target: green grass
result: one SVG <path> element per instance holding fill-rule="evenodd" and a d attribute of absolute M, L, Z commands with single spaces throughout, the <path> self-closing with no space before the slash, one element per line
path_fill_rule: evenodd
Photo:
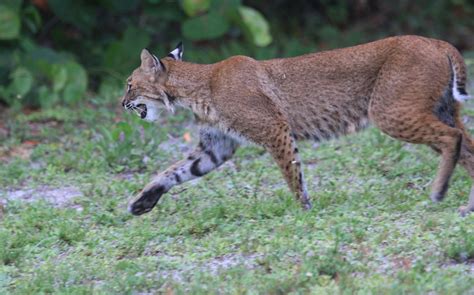
<path fill-rule="evenodd" d="M 180 111 L 175 116 L 164 116 L 159 125 L 145 123 L 110 106 L 93 102 L 77 110 L 58 108 L 27 115 L 10 111 L 3 114 L 10 135 L 1 138 L 0 199 L 15 190 L 31 188 L 38 191 L 66 187 L 75 187 L 83 194 L 58 207 L 42 199 L 30 202 L 19 200 L 9 201 L 0 220 L 0 294 L 70 293 L 75 294 L 103 293 L 114 294 L 157 293 L 240 294 L 333 293 L 384 294 L 418 293 L 457 294 L 474 293 L 474 215 L 461 219 L 456 209 L 467 202 L 471 181 L 464 171 L 457 169 L 446 200 L 436 206 L 428 200 L 429 188 L 439 160 L 427 147 L 410 145 L 396 141 L 371 128 L 359 134 L 316 145 L 310 142 L 299 143 L 305 165 L 305 175 L 314 207 L 311 211 L 303 212 L 291 195 L 271 158 L 258 147 L 241 148 L 231 162 L 201 179 L 172 189 L 151 213 L 135 218 L 126 212 L 126 203 L 155 173 L 182 157 L 182 151 L 191 146 L 179 138 L 192 129 L 190 113 Z M 24 154 L 17 151 L 27 141 L 38 142 Z M 465 109 L 465 115 L 474 115 L 473 109 Z"/>

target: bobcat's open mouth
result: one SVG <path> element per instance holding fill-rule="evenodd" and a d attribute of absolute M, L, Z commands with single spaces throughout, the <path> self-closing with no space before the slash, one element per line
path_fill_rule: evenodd
<path fill-rule="evenodd" d="M 148 99 L 144 99 L 143 97 L 139 97 L 132 101 L 125 104 L 124 106 L 126 110 L 134 112 L 138 116 L 142 119 L 151 122 L 157 121 L 160 115 L 158 102 Z"/>
<path fill-rule="evenodd" d="M 147 108 L 145 104 L 138 104 L 135 108 L 135 109 L 137 113 L 140 117 L 142 119 L 146 118 L 147 114 Z"/>

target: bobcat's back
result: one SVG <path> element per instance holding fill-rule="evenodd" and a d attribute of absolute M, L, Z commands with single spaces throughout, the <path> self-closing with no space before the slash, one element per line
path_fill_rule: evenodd
<path fill-rule="evenodd" d="M 456 74 L 457 83 L 454 90 L 461 94 L 466 94 L 464 88 L 466 76 L 464 65 L 458 51 L 446 42 L 417 36 L 403 36 L 390 38 L 352 47 L 305 55 L 293 58 L 277 59 L 259 62 L 267 74 L 260 84 L 268 97 L 282 110 L 289 120 L 294 136 L 298 139 L 310 139 L 319 140 L 354 132 L 368 125 L 369 117 L 369 105 L 374 93 L 375 82 L 386 78 L 380 73 L 390 70 L 392 74 L 388 83 L 396 84 L 408 81 L 412 84 L 420 83 L 419 93 L 426 91 L 425 80 L 443 85 L 442 89 L 438 87 L 433 93 L 433 97 L 440 97 L 449 81 L 451 73 Z M 450 58 L 454 61 L 452 69 L 447 66 Z M 378 93 L 378 97 L 384 98 L 384 93 Z M 397 71 L 397 76 L 393 76 L 393 69 Z M 432 102 L 422 102 L 430 104 L 434 103 L 435 98 Z M 389 100 L 398 98 L 385 97 Z M 273 87 L 266 86 L 269 82 Z M 419 99 L 415 96 L 412 100 Z"/>

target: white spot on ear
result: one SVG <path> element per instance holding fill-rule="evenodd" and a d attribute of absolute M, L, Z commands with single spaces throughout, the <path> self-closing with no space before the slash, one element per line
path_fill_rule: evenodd
<path fill-rule="evenodd" d="M 178 49 L 180 48 L 177 48 L 170 52 L 170 55 L 172 55 L 174 59 L 178 60 L 182 60 L 182 52 Z"/>
<path fill-rule="evenodd" d="M 180 42 L 173 51 L 172 51 L 167 55 L 177 60 L 182 60 L 183 54 L 183 46 L 181 42 Z"/>

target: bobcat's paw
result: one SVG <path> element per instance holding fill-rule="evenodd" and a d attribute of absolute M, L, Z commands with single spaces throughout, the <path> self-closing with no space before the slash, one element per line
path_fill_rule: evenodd
<path fill-rule="evenodd" d="M 131 214 L 136 215 L 141 215 L 148 212 L 152 210 L 157 203 L 160 198 L 165 192 L 165 187 L 159 185 L 146 190 L 139 193 L 136 198 L 129 203 L 128 210 Z"/>
<path fill-rule="evenodd" d="M 461 216 L 464 217 L 468 215 L 468 214 L 472 212 L 473 211 L 466 206 L 460 206 L 458 210 Z"/>
<path fill-rule="evenodd" d="M 430 198 L 434 203 L 436 203 L 441 202 L 444 198 L 444 194 L 438 193 L 431 193 Z"/>
<path fill-rule="evenodd" d="M 304 210 L 306 211 L 312 209 L 312 205 L 310 201 L 309 200 L 302 202 L 303 211 Z"/>

